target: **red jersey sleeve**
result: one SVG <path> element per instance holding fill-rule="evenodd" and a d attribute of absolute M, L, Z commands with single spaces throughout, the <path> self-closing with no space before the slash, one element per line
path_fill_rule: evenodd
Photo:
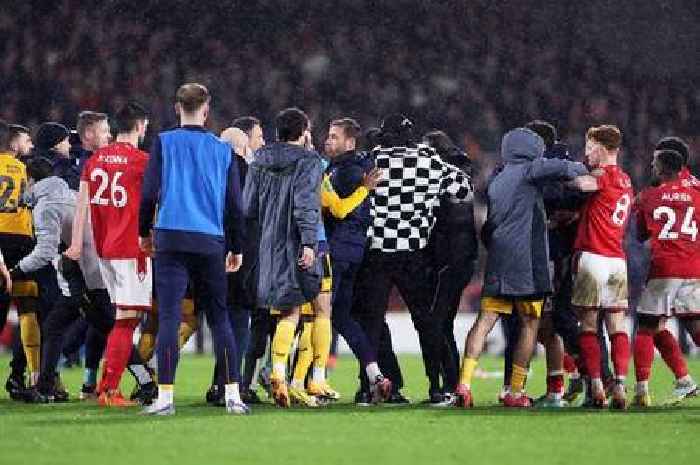
<path fill-rule="evenodd" d="M 649 235 L 648 224 L 647 226 L 645 207 L 645 196 L 643 191 L 636 198 L 632 208 L 632 218 L 636 220 L 637 224 L 637 233 L 638 239 L 643 241 L 648 239 Z"/>
<path fill-rule="evenodd" d="M 80 181 L 90 182 L 88 181 L 90 181 L 88 172 L 89 173 L 91 171 L 92 167 L 92 157 L 90 157 L 85 163 L 83 166 L 82 173 L 81 171 Z"/>

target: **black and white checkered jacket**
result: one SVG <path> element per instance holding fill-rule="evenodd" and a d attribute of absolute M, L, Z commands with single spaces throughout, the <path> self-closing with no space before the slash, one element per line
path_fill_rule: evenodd
<path fill-rule="evenodd" d="M 442 161 L 434 150 L 426 145 L 419 144 L 415 147 L 376 148 L 373 152 L 376 162 L 376 166 L 384 171 L 384 177 L 371 195 L 371 223 L 367 233 L 370 239 L 370 249 L 386 252 L 413 251 L 422 249 L 426 246 L 435 221 L 434 210 L 439 204 L 439 198 L 443 193 L 465 201 L 470 201 L 472 197 L 472 189 L 469 177 L 457 168 Z"/>

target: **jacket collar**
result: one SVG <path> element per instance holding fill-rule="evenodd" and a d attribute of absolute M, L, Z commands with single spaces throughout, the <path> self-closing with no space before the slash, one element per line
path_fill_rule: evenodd
<path fill-rule="evenodd" d="M 343 163 L 355 157 L 356 153 L 356 151 L 352 150 L 343 153 L 337 156 L 330 159 L 331 161 L 331 165 L 335 165 Z"/>
<path fill-rule="evenodd" d="M 203 126 L 199 125 L 183 125 L 179 127 L 182 129 L 183 129 L 201 132 L 207 132 L 207 131 Z"/>

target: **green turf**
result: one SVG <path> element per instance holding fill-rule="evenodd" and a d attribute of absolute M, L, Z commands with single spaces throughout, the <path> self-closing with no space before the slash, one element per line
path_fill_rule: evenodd
<path fill-rule="evenodd" d="M 319 410 L 292 409 L 284 412 L 269 405 L 255 407 L 250 417 L 228 417 L 223 410 L 206 406 L 201 399 L 208 383 L 212 363 L 209 357 L 185 356 L 180 366 L 176 391 L 177 413 L 175 417 L 147 418 L 137 415 L 138 409 L 104 410 L 94 405 L 74 401 L 67 404 L 30 406 L 8 400 L 4 391 L 0 395 L 0 464 L 109 464 L 132 465 L 181 464 L 354 464 L 462 463 L 524 464 L 600 464 L 691 463 L 699 456 L 700 399 L 689 399 L 680 407 L 651 409 L 646 411 L 598 412 L 573 408 L 556 411 L 507 411 L 495 404 L 499 383 L 497 379 L 477 380 L 474 389 L 478 407 L 470 411 L 430 409 L 416 404 L 426 395 L 422 367 L 417 356 L 402 357 L 401 361 L 408 384 L 405 391 L 415 402 L 411 407 L 357 409 L 350 404 L 355 387 L 356 362 L 349 358 L 341 359 L 331 381 L 345 397 L 341 403 Z M 657 361 L 651 388 L 659 400 L 670 392 L 671 378 L 665 367 Z M 530 385 L 532 395 L 542 392 L 543 365 L 541 359 L 534 362 Z M 75 393 L 80 385 L 81 370 L 73 369 L 63 373 L 66 383 Z M 500 359 L 485 359 L 482 366 L 495 371 L 501 364 Z M 7 375 L 7 356 L 0 356 L 0 376 L 4 382 Z M 700 360 L 691 360 L 691 373 L 700 374 Z M 129 379 L 124 387 L 130 389 Z"/>

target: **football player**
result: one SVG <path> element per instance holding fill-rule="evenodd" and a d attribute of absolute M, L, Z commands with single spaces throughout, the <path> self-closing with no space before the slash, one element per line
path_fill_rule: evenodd
<path fill-rule="evenodd" d="M 133 332 L 140 320 L 141 312 L 151 309 L 152 280 L 150 259 L 140 249 L 138 243 L 138 216 L 143 176 L 149 155 L 137 148 L 145 135 L 148 122 L 146 111 L 137 103 L 127 103 L 117 115 L 118 134 L 115 142 L 94 152 L 85 164 L 81 177 L 79 193 L 73 229 L 72 245 L 64 254 L 77 261 L 82 253 L 82 242 L 89 206 L 93 230 L 86 233 L 93 234 L 97 253 L 100 258 L 100 269 L 112 302 L 116 307 L 115 324 L 108 337 L 102 376 L 98 389 L 100 405 L 119 407 L 134 405 L 119 392 L 121 376 L 131 356 Z"/>
<path fill-rule="evenodd" d="M 600 348 L 597 335 L 598 312 L 604 312 L 606 325 L 610 340 L 615 382 L 612 392 L 612 408 L 622 409 L 626 407 L 624 383 L 630 357 L 630 344 L 624 318 L 628 303 L 627 267 L 623 247 L 623 238 L 633 198 L 632 184 L 629 177 L 617 163 L 623 136 L 617 127 L 610 125 L 589 128 L 586 136 L 585 157 L 593 175 L 584 190 L 592 193 L 580 211 L 580 220 L 574 245 L 574 284 L 571 303 L 577 310 L 581 326 L 579 337 L 580 355 L 591 380 L 592 405 L 598 409 L 608 406 L 606 394 L 601 377 Z"/>
<path fill-rule="evenodd" d="M 652 163 L 653 175 L 658 184 L 641 192 L 635 204 L 635 211 L 640 239 L 649 239 L 651 244 L 651 262 L 647 284 L 643 292 L 638 308 L 638 328 L 634 341 L 634 355 L 637 384 L 633 403 L 637 406 L 648 407 L 651 403 L 648 381 L 650 377 L 655 345 L 657 346 L 664 360 L 674 373 L 676 380 L 672 401 L 678 402 L 696 391 L 697 385 L 689 374 L 687 364 L 675 338 L 664 326 L 668 318 L 674 316 L 689 319 L 691 326 L 698 331 L 700 320 L 700 244 L 698 240 L 698 210 L 700 206 L 700 194 L 681 172 L 685 164 L 683 157 L 679 152 L 672 150 L 656 150 Z"/>
<path fill-rule="evenodd" d="M 10 127 L 5 121 L 0 121 L 0 248 L 3 252 L 6 265 L 9 269 L 15 268 L 21 259 L 32 251 L 34 243 L 32 217 L 25 195 L 28 180 L 24 163 L 17 159 L 10 145 L 11 133 Z M 8 288 L 0 297 L 0 314 L 6 315 L 12 297 L 17 302 L 21 340 L 30 376 L 29 382 L 33 387 L 38 381 L 40 369 L 40 330 L 37 316 L 38 306 L 38 285 L 30 276 L 22 276 L 14 281 L 12 288 Z M 24 361 L 13 356 L 12 370 L 7 382 L 6 387 L 12 398 L 18 400 L 23 397 L 25 384 L 24 375 Z M 65 127 L 58 125 L 50 127 L 44 138 L 53 146 L 62 144 L 67 148 L 68 140 L 68 132 Z"/>

